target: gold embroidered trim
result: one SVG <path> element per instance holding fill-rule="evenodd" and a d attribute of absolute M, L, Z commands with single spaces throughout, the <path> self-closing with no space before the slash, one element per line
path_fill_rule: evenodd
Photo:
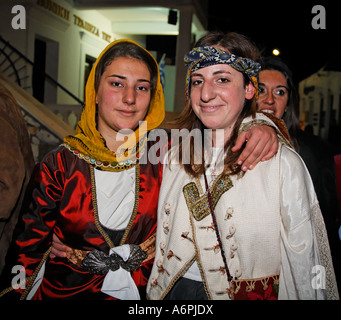
<path fill-rule="evenodd" d="M 154 258 L 155 258 L 156 242 L 156 233 L 155 233 L 152 235 L 141 244 L 140 245 L 141 249 L 146 252 L 148 256 L 147 257 L 143 262 L 143 263 Z"/>
<path fill-rule="evenodd" d="M 207 198 L 207 193 L 200 197 L 197 185 L 192 181 L 183 187 L 183 192 L 186 202 L 187 206 L 189 210 L 197 221 L 200 221 L 210 214 L 210 210 Z M 226 191 L 233 187 L 232 181 L 228 175 L 224 175 L 218 177 L 214 182 L 210 190 L 212 201 L 213 209 L 214 209 L 220 198 Z"/>
<path fill-rule="evenodd" d="M 96 188 L 94 169 L 91 165 L 90 168 L 92 193 L 95 223 L 97 228 L 108 244 L 111 249 L 114 245 L 104 229 L 103 229 L 99 220 L 97 203 Z M 121 240 L 120 245 L 124 244 L 128 233 L 136 215 L 139 198 L 139 182 L 140 184 L 139 173 L 140 175 L 139 165 L 137 165 L 135 175 L 136 175 L 135 196 L 135 200 L 133 212 L 128 225 L 123 236 Z M 67 258 L 73 263 L 79 266 L 89 251 L 71 248 L 72 250 L 67 252 Z M 144 261 L 144 262 L 152 259 L 155 255 L 155 239 L 156 235 L 154 234 L 148 238 L 145 242 L 140 245 L 142 249 L 147 252 L 148 256 Z"/>
<path fill-rule="evenodd" d="M 26 288 L 20 298 L 20 300 L 25 300 L 32 287 L 33 284 L 41 268 L 47 259 L 51 251 L 52 247 L 50 247 L 45 253 L 37 268 L 35 270 L 31 276 L 25 279 L 26 284 Z M 0 293 L 0 298 L 4 296 L 6 294 L 14 290 L 13 286 L 10 287 L 5 289 L 1 292 Z M 24 284 L 20 282 L 19 287 L 20 287 Z"/>
<path fill-rule="evenodd" d="M 269 282 L 278 287 L 279 285 L 279 280 L 280 276 L 279 274 L 276 274 L 265 277 L 249 279 L 244 279 L 232 280 L 231 284 L 232 290 L 232 299 L 234 299 L 234 295 L 238 294 L 243 284 L 245 284 L 244 289 L 246 293 L 249 293 L 255 291 L 257 282 L 258 283 L 260 283 L 264 292 L 265 291 L 267 290 L 269 285 Z M 277 291 L 277 295 L 278 295 L 278 291 L 276 290 Z"/>
<path fill-rule="evenodd" d="M 196 183 L 200 194 L 204 194 L 204 192 L 201 184 L 199 178 L 195 178 Z"/>
<path fill-rule="evenodd" d="M 252 127 L 256 126 L 260 126 L 264 125 L 273 128 L 277 134 L 278 140 L 283 144 L 291 148 L 293 148 L 293 147 L 290 140 L 288 140 L 285 136 L 281 131 L 281 130 L 272 125 L 268 122 L 266 120 L 262 120 L 256 119 L 257 120 L 253 120 L 245 124 L 242 124 L 239 129 L 239 135 L 243 132 L 250 130 Z"/>
<path fill-rule="evenodd" d="M 176 282 L 185 274 L 188 269 L 193 263 L 195 261 L 196 257 L 194 256 L 187 264 L 186 263 L 182 269 L 180 269 L 180 270 L 171 281 L 170 283 L 160 298 L 160 300 L 163 300 L 173 287 Z M 161 285 L 160 288 L 162 289 Z M 148 299 L 150 298 L 148 297 L 147 297 Z"/>
<path fill-rule="evenodd" d="M 92 195 L 92 199 L 94 214 L 95 224 L 97 228 L 111 249 L 114 245 L 110 238 L 102 227 L 100 222 L 99 219 L 98 212 L 97 199 L 96 190 L 95 175 L 94 170 L 95 170 L 91 165 L 90 168 L 91 183 Z"/>
<path fill-rule="evenodd" d="M 79 249 L 75 249 L 71 248 L 72 250 L 66 252 L 66 256 L 68 260 L 72 262 L 72 263 L 76 265 L 81 266 L 81 263 L 85 257 L 90 251 L 83 250 Z"/>
<path fill-rule="evenodd" d="M 232 293 L 237 294 L 240 289 L 242 283 L 244 282 L 247 284 L 246 288 L 246 292 L 250 292 L 254 290 L 256 281 L 260 281 L 262 283 L 264 292 L 268 287 L 268 283 L 270 279 L 273 279 L 273 283 L 276 285 L 279 285 L 279 280 L 280 276 L 279 274 L 275 274 L 270 276 L 260 278 L 244 279 L 237 279 L 232 280 L 233 287 L 234 289 Z"/>
<path fill-rule="evenodd" d="M 52 247 L 50 247 L 45 253 L 43 257 L 38 266 L 32 275 L 32 276 L 27 279 L 27 286 L 23 294 L 21 295 L 20 300 L 26 300 L 26 298 L 32 288 L 32 286 L 41 268 L 47 259 L 51 251 Z"/>
<path fill-rule="evenodd" d="M 194 225 L 191 216 L 189 216 L 189 218 L 192 230 L 194 247 L 195 251 L 195 256 L 198 266 L 202 279 L 202 280 L 206 294 L 209 300 L 212 300 L 212 296 L 208 286 L 207 283 L 208 283 L 205 272 L 204 271 L 202 267 L 201 256 L 200 256 L 196 240 L 195 226 Z"/>
<path fill-rule="evenodd" d="M 65 147 L 72 153 L 80 159 L 82 159 L 92 166 L 97 168 L 98 169 L 102 170 L 117 171 L 122 171 L 130 168 L 134 166 L 138 161 L 138 156 L 134 159 L 126 159 L 128 160 L 121 162 L 111 161 L 101 161 L 91 157 L 90 156 L 79 151 L 75 148 L 66 143 L 60 144 Z M 68 137 L 71 139 L 80 139 L 73 137 Z"/>
<path fill-rule="evenodd" d="M 140 184 L 140 167 L 139 163 L 136 164 L 135 173 L 135 201 L 132 215 L 124 234 L 121 240 L 120 245 L 123 245 L 125 242 L 128 234 L 135 219 L 139 202 Z"/>
<path fill-rule="evenodd" d="M 321 211 L 319 205 L 315 204 L 311 209 L 312 213 L 312 223 L 315 230 L 317 242 L 318 247 L 322 266 L 324 266 L 326 271 L 326 294 L 328 300 L 339 300 L 339 296 L 338 292 L 337 283 L 334 270 L 327 233 L 325 225 Z"/>
<path fill-rule="evenodd" d="M 91 178 L 92 192 L 94 212 L 95 222 L 96 226 L 110 247 L 111 248 L 115 247 L 114 246 L 114 245 L 110 238 L 102 227 L 100 222 L 99 220 L 97 202 L 96 190 L 95 179 L 94 168 L 90 165 Z M 140 167 L 138 162 L 135 169 L 135 201 L 132 215 L 131 216 L 130 220 L 123 236 L 120 242 L 120 246 L 124 244 L 131 227 L 136 216 L 139 201 L 140 179 Z"/>

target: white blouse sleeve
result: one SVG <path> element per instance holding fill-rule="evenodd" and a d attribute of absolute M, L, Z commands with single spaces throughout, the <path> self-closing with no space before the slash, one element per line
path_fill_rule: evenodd
<path fill-rule="evenodd" d="M 280 192 L 281 196 L 281 262 L 282 260 L 281 268 L 279 290 L 279 299 L 287 299 L 294 300 L 301 299 L 305 300 L 334 299 L 339 299 L 335 275 L 332 263 L 329 245 L 325 226 L 312 181 L 303 161 L 295 151 L 283 146 L 281 150 L 280 170 L 281 184 Z"/>

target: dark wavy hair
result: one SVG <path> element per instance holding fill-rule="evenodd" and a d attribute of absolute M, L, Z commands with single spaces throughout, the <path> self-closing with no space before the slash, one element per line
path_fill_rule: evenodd
<path fill-rule="evenodd" d="M 262 68 L 261 71 L 270 70 L 277 71 L 283 74 L 286 79 L 288 87 L 288 100 L 285 113 L 283 114 L 282 118 L 285 123 L 289 133 L 291 140 L 296 151 L 299 151 L 299 145 L 297 140 L 297 136 L 300 130 L 299 123 L 299 96 L 296 88 L 293 81 L 293 77 L 292 72 L 287 65 L 279 57 L 265 57 L 261 59 L 261 64 Z"/>

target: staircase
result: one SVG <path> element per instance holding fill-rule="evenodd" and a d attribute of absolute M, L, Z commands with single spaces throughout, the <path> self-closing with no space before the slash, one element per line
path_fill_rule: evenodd
<path fill-rule="evenodd" d="M 32 89 L 32 79 L 33 71 L 35 64 L 19 51 L 15 48 L 7 41 L 0 36 L 0 72 L 4 74 L 13 81 L 17 83 L 19 86 L 33 94 Z M 54 79 L 46 73 L 44 75 L 46 80 L 54 84 L 54 85 L 62 90 L 75 100 L 76 103 L 82 106 L 84 105 L 83 101 L 82 101 Z"/>
<path fill-rule="evenodd" d="M 33 70 L 28 70 L 31 64 L 32 67 L 33 63 L 27 59 L 14 48 L 6 41 L 0 36 L 0 72 L 6 75 L 10 79 L 26 90 L 32 89 L 29 84 L 31 79 L 30 80 L 30 75 Z"/>
<path fill-rule="evenodd" d="M 74 133 L 74 128 L 80 116 L 83 106 L 83 102 L 75 96 L 64 87 L 47 74 L 45 74 L 45 79 L 53 84 L 65 92 L 74 99 L 76 105 L 66 106 L 56 104 L 49 106 L 43 104 L 33 97 L 32 78 L 34 67 L 34 63 L 26 57 L 9 43 L 0 36 L 0 83 L 4 85 L 13 95 L 16 99 L 23 113 L 31 140 L 32 148 L 36 162 L 40 161 L 45 154 L 56 147 L 62 142 L 64 137 Z"/>

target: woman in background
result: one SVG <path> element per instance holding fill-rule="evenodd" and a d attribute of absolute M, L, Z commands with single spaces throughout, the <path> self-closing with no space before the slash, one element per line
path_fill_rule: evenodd
<path fill-rule="evenodd" d="M 308 124 L 303 132 L 299 125 L 299 99 L 297 91 L 293 81 L 293 76 L 291 70 L 282 60 L 277 57 L 266 57 L 262 59 L 262 68 L 259 75 L 259 98 L 257 102 L 258 110 L 276 117 L 283 120 L 287 127 L 293 145 L 304 161 L 311 176 L 326 226 L 337 278 L 339 280 L 341 276 L 341 243 L 338 237 L 338 229 L 341 221 L 337 200 L 336 176 L 334 159 L 334 155 L 331 146 L 313 133 L 313 129 L 312 125 Z"/>

